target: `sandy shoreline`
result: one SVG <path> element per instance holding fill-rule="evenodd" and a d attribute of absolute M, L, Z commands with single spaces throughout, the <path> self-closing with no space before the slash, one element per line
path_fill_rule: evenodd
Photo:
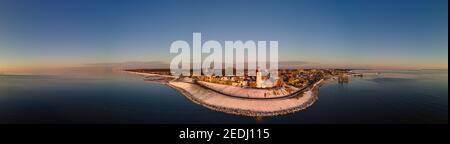
<path fill-rule="evenodd" d="M 130 71 L 126 71 L 127 73 L 137 75 L 146 76 L 159 77 L 172 78 L 176 78 L 174 76 L 166 75 L 153 74 L 149 73 L 135 72 Z"/>
<path fill-rule="evenodd" d="M 193 102 L 213 110 L 227 113 L 231 114 L 247 116 L 271 116 L 282 115 L 291 113 L 299 111 L 305 109 L 313 104 L 318 98 L 318 93 L 320 86 L 327 80 L 321 80 L 313 85 L 309 89 L 297 94 L 293 96 L 280 98 L 270 99 L 251 99 L 235 97 L 231 97 L 214 91 L 193 83 L 180 80 L 174 80 L 163 83 L 170 87 L 175 89 L 184 95 L 188 99 Z M 154 74 L 145 75 L 148 76 L 158 76 Z"/>

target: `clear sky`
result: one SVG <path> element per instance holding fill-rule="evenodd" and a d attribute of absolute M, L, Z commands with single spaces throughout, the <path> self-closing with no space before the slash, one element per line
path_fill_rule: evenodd
<path fill-rule="evenodd" d="M 222 42 L 226 40 L 279 40 L 280 61 L 302 61 L 333 65 L 359 65 L 424 68 L 448 68 L 448 0 L 246 0 L 242 1 L 226 0 L 62 0 L 0 0 L 0 71 L 20 67 L 67 66 L 90 63 L 137 61 L 169 61 L 174 56 L 169 54 L 169 45 L 176 40 L 192 40 L 192 32 L 201 32 L 204 40 L 216 40 Z"/>

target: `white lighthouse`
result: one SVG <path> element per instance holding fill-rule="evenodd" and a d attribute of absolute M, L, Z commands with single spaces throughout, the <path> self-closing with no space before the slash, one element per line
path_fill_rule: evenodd
<path fill-rule="evenodd" d="M 260 69 L 257 69 L 256 76 L 256 87 L 258 88 L 262 88 L 263 84 L 262 77 L 262 73 L 258 70 Z"/>

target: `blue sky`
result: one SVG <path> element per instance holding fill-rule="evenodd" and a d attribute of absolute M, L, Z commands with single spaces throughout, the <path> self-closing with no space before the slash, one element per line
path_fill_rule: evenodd
<path fill-rule="evenodd" d="M 89 63 L 136 61 L 169 61 L 174 56 L 169 54 L 169 45 L 176 40 L 192 40 L 192 32 L 201 32 L 204 40 L 216 40 L 220 42 L 227 40 L 279 40 L 280 61 L 303 61 L 333 65 L 362 65 L 423 68 L 448 68 L 448 0 L 279 0 L 246 0 L 242 1 L 226 0 L 72 0 L 0 0 L 0 68 L 53 65 L 73 65 Z"/>

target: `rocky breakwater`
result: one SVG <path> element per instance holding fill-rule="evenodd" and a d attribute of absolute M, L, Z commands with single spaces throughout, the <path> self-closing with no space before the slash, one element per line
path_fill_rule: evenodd
<path fill-rule="evenodd" d="M 179 91 L 184 95 L 190 100 L 198 104 L 206 107 L 210 109 L 231 114 L 241 115 L 248 116 L 273 116 L 286 114 L 296 112 L 305 109 L 313 104 L 318 98 L 318 90 L 320 86 L 323 82 L 321 79 L 320 81 L 312 85 L 308 88 L 303 91 L 299 92 L 294 95 L 286 97 L 262 99 L 247 98 L 241 97 L 235 97 L 216 92 L 216 91 L 205 87 L 198 84 L 180 81 L 171 81 L 167 84 L 171 87 Z"/>

